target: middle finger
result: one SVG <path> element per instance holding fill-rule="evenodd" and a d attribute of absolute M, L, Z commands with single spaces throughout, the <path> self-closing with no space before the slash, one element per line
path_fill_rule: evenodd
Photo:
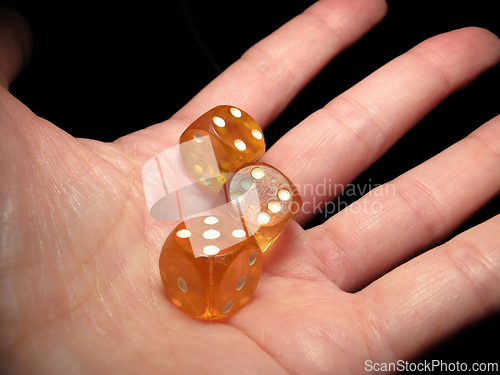
<path fill-rule="evenodd" d="M 300 223 L 305 223 L 318 213 L 318 206 L 329 201 L 339 192 L 338 186 L 344 186 L 369 166 L 386 151 L 415 124 L 450 94 L 467 84 L 498 61 L 498 38 L 484 29 L 467 28 L 432 37 L 387 64 L 307 118 L 284 136 L 265 154 L 262 160 L 273 165 L 285 173 L 299 188 L 304 204 L 296 219 Z"/>

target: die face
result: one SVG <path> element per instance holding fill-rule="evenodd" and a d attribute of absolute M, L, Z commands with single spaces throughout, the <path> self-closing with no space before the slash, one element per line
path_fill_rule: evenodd
<path fill-rule="evenodd" d="M 206 142 L 204 137 L 208 136 L 213 148 L 221 174 L 231 172 L 233 172 L 243 164 L 258 160 L 265 153 L 265 144 L 262 129 L 252 117 L 242 110 L 232 106 L 223 105 L 214 108 L 200 117 L 189 126 L 183 133 L 180 138 L 180 144 L 193 140 L 200 144 Z M 199 176 L 208 173 L 202 168 L 196 166 L 196 172 L 194 165 L 202 166 L 204 164 L 196 160 L 196 156 L 188 155 L 184 152 L 183 158 L 185 162 L 186 168 L 196 180 L 200 180 Z M 210 186 L 220 186 L 220 182 L 216 181 Z"/>
<path fill-rule="evenodd" d="M 263 155 L 265 151 L 265 144 L 262 130 L 255 120 L 245 112 L 235 107 L 229 106 L 219 106 L 214 108 L 208 117 L 214 135 L 219 138 L 226 150 L 231 167 L 229 172 L 233 172 L 243 164 L 255 161 Z"/>
<path fill-rule="evenodd" d="M 189 175 L 197 182 L 204 186 L 219 188 L 224 182 L 224 173 L 229 172 L 230 166 L 228 154 L 218 138 L 213 135 L 209 132 L 202 129 L 192 129 L 188 128 L 183 134 L 181 138 L 181 142 L 179 146 L 180 152 L 184 166 Z M 215 157 L 215 164 L 212 162 L 214 158 L 207 157 L 211 152 Z"/>
<path fill-rule="evenodd" d="M 207 292 L 202 277 L 195 266 L 193 267 L 192 261 L 182 248 L 177 245 L 173 236 L 169 236 L 164 244 L 160 258 L 160 273 L 163 283 L 168 295 L 174 304 L 188 315 L 197 317 L 204 315 L 206 308 Z"/>
<path fill-rule="evenodd" d="M 165 242 L 160 258 L 160 272 L 164 286 L 173 303 L 184 312 L 191 316 L 202 319 L 215 319 L 230 316 L 243 307 L 250 298 L 258 284 L 262 270 L 262 254 L 253 237 L 248 238 L 242 223 L 233 217 L 219 215 L 191 218 L 178 225 L 171 233 Z"/>
<path fill-rule="evenodd" d="M 301 197 L 293 183 L 282 173 L 275 168 L 264 163 L 253 163 L 242 166 L 231 178 L 228 184 L 227 194 L 235 209 L 243 219 L 249 233 L 254 235 L 262 253 L 272 244 L 299 211 L 302 205 Z"/>
<path fill-rule="evenodd" d="M 234 255 L 223 261 L 214 263 L 214 273 L 222 276 L 218 285 L 217 299 L 215 303 L 216 318 L 226 316 L 233 314 L 242 308 L 249 300 L 257 287 L 262 271 L 262 253 L 254 241 L 252 246 L 234 253 Z"/>

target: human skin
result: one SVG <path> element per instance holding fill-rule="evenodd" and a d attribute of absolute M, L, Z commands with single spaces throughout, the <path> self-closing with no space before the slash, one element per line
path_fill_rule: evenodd
<path fill-rule="evenodd" d="M 304 231 L 300 225 L 312 218 L 303 212 L 265 255 L 263 276 L 255 295 L 246 307 L 226 321 L 209 324 L 186 317 L 168 301 L 158 273 L 158 259 L 162 243 L 176 224 L 155 220 L 147 213 L 140 171 L 145 161 L 177 143 L 180 134 L 199 114 L 224 102 L 243 108 L 265 128 L 330 60 L 384 17 L 387 8 L 383 1 L 320 1 L 247 52 L 170 119 L 108 143 L 74 138 L 30 111 L 7 91 L 29 57 L 31 41 L 27 24 L 11 10 L 3 10 L 0 26 L 0 164 L 1 186 L 0 321 L 1 363 L 11 373 L 271 373 L 360 373 L 367 359 L 379 363 L 410 359 L 462 327 L 498 311 L 500 304 L 500 238 L 496 235 L 500 222 L 498 216 L 433 248 L 500 191 L 500 117 L 494 118 L 463 140 L 392 181 L 396 195 L 377 195 L 377 188 L 359 200 L 360 204 L 381 203 L 382 211 L 355 213 L 347 208 L 320 226 Z M 265 154 L 262 161 L 279 168 L 298 186 L 321 183 L 325 177 L 335 176 L 335 183 L 346 185 L 440 102 L 499 61 L 500 43 L 488 30 L 467 28 L 435 36 L 387 64 L 294 127 Z M 303 195 L 304 202 L 327 200 L 326 196 Z"/>

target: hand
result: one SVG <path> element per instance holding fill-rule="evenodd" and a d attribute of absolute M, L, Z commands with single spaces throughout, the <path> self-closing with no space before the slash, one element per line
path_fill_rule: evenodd
<path fill-rule="evenodd" d="M 208 324 L 186 317 L 167 300 L 157 271 L 160 247 L 175 223 L 153 220 L 146 211 L 141 178 L 142 164 L 152 156 L 176 144 L 181 131 L 206 110 L 223 102 L 242 107 L 265 128 L 330 59 L 362 35 L 384 16 L 386 9 L 382 1 L 321 1 L 254 47 L 169 120 L 117 140 L 112 144 L 76 139 L 31 112 L 6 90 L 29 56 L 30 40 L 22 20 L 0 24 L 0 97 L 1 181 L 0 338 L 4 366 L 20 373 L 198 373 L 239 373 L 243 367 L 248 373 L 360 373 L 369 359 L 375 363 L 409 360 L 462 326 L 497 311 L 500 305 L 499 258 L 500 239 L 495 235 L 500 220 L 498 216 L 418 256 L 444 239 L 499 191 L 500 118 L 493 119 L 462 141 L 423 164 L 363 197 L 357 204 L 368 209 L 357 212 L 348 208 L 318 227 L 305 231 L 297 224 L 291 225 L 265 257 L 265 269 L 259 287 L 248 305 L 225 323 Z M 320 185 L 327 178 L 334 178 L 333 183 L 346 185 L 449 94 L 468 83 L 500 59 L 500 43 L 488 31 L 470 28 L 447 33 L 430 39 L 386 65 L 296 126 L 268 151 L 262 161 L 275 165 L 300 187 Z M 332 197 L 305 191 L 304 202 L 327 201 Z M 302 212 L 297 221 L 305 224 L 312 216 Z"/>

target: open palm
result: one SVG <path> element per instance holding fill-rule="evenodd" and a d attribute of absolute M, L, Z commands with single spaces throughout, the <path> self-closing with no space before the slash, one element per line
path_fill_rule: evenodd
<path fill-rule="evenodd" d="M 358 39 L 385 15 L 386 7 L 384 1 L 320 1 L 251 49 L 169 120 L 129 135 L 110 144 L 75 138 L 34 114 L 7 91 L 28 55 L 29 37 L 21 17 L 5 9 L 9 21 L 0 25 L 0 102 L 1 176 L 0 341 L 3 365 L 10 371 L 29 374 L 82 373 L 255 373 L 262 374 L 301 373 L 359 373 L 367 361 L 386 362 L 415 358 L 421 351 L 466 324 L 498 310 L 500 306 L 500 238 L 494 234 L 500 224 L 498 216 L 421 255 L 415 256 L 442 241 L 500 190 L 500 118 L 493 119 L 459 143 L 386 185 L 371 191 L 358 202 L 360 210 L 345 209 L 320 226 L 305 231 L 294 221 L 264 257 L 264 271 L 258 288 L 247 306 L 225 322 L 209 323 L 192 319 L 176 309 L 166 296 L 157 270 L 161 245 L 176 223 L 154 220 L 147 211 L 141 177 L 142 165 L 156 154 L 176 144 L 182 131 L 203 112 L 219 104 L 231 104 L 246 110 L 265 128 L 324 65 L 343 49 Z M 471 28 L 458 30 L 429 39 L 383 67 L 296 126 L 260 159 L 282 170 L 297 186 L 316 185 L 331 177 L 335 184 L 348 184 L 443 99 L 495 64 L 500 59 L 500 42 L 488 31 Z M 296 220 L 305 224 L 312 216 L 307 207 L 332 198 L 313 189 L 303 192 L 304 208 Z"/>

